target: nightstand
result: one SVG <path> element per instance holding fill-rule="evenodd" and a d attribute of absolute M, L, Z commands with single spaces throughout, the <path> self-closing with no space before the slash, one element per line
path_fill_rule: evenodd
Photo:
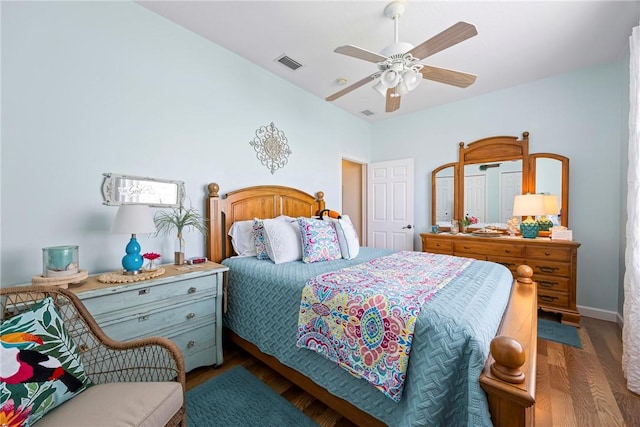
<path fill-rule="evenodd" d="M 102 283 L 97 280 L 99 275 L 91 276 L 77 285 L 70 285 L 68 289 L 78 296 L 107 335 L 116 340 L 124 341 L 153 336 L 163 336 L 175 342 L 183 353 L 186 371 L 205 365 L 220 365 L 223 361 L 222 334 L 222 303 L 224 272 L 228 271 L 228 267 L 212 262 L 193 265 L 161 265 L 165 270 L 165 274 L 156 278 L 130 283 Z"/>

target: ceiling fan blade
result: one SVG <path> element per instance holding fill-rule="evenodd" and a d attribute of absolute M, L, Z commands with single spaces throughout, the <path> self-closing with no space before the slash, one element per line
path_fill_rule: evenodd
<path fill-rule="evenodd" d="M 341 46 L 335 49 L 334 52 L 349 56 L 371 62 L 376 63 L 384 61 L 388 58 L 375 52 L 360 48 L 356 46 L 352 45 L 344 45 L 346 46 Z"/>
<path fill-rule="evenodd" d="M 333 101 L 346 94 L 360 87 L 376 78 L 379 73 L 376 72 L 345 88 L 325 98 L 326 101 Z"/>
<path fill-rule="evenodd" d="M 464 22 L 459 22 L 410 50 L 408 53 L 421 60 L 454 45 L 477 35 L 477 31 L 474 25 Z"/>
<path fill-rule="evenodd" d="M 426 79 L 463 88 L 467 87 L 474 83 L 476 79 L 475 75 L 452 70 L 429 66 L 424 65 L 421 71 L 424 79 Z"/>
<path fill-rule="evenodd" d="M 388 88 L 386 95 L 386 103 L 385 112 L 389 113 L 398 110 L 400 106 L 400 96 L 396 94 L 396 88 Z"/>

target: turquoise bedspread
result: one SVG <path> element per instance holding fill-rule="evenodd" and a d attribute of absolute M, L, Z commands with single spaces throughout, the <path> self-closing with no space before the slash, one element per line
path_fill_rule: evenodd
<path fill-rule="evenodd" d="M 509 296 L 512 280 L 509 270 L 498 264 L 481 261 L 472 263 L 463 273 L 435 295 L 421 310 L 415 327 L 413 344 L 402 399 L 398 402 L 392 401 L 363 379 L 355 378 L 336 364 L 313 352 L 296 347 L 297 325 L 302 289 L 309 279 L 323 273 L 353 265 L 391 253 L 391 251 L 363 247 L 357 259 L 305 264 L 300 261 L 277 265 L 251 257 L 228 259 L 222 262 L 230 268 L 228 275 L 228 310 L 224 317 L 224 325 L 245 339 L 255 344 L 265 353 L 277 357 L 282 363 L 299 371 L 332 393 L 349 401 L 364 411 L 392 426 L 491 426 L 486 397 L 478 381 Z"/>

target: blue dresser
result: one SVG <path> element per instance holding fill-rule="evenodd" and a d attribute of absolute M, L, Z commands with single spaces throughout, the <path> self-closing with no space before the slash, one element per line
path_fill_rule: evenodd
<path fill-rule="evenodd" d="M 107 335 L 115 340 L 124 341 L 153 336 L 162 336 L 170 339 L 176 343 L 183 353 L 186 371 L 205 365 L 220 365 L 223 361 L 222 334 L 222 302 L 224 273 L 229 269 L 222 265 L 211 262 L 201 264 L 177 266 L 173 265 L 163 265 L 166 274 L 152 279 L 129 283 L 102 283 L 97 280 L 97 276 L 91 276 L 77 285 L 70 285 L 69 290 L 73 291 L 83 302 Z"/>

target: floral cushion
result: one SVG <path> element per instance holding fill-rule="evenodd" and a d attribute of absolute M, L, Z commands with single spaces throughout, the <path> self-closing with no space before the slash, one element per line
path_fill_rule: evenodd
<path fill-rule="evenodd" d="M 338 259 L 342 257 L 336 231 L 333 222 L 325 221 L 309 218 L 299 217 L 297 220 L 300 231 L 302 242 L 302 250 L 303 252 L 302 261 L 306 263 L 311 263 L 321 261 L 328 261 Z"/>
<path fill-rule="evenodd" d="M 30 310 L 5 320 L 0 324 L 0 395 L 1 399 L 0 422 L 13 426 L 30 426 L 42 417 L 48 412 L 87 388 L 91 383 L 86 375 L 76 346 L 67 333 L 51 297 L 47 297 L 37 304 Z"/>
<path fill-rule="evenodd" d="M 256 253 L 257 259 L 262 260 L 268 260 L 269 258 L 266 248 L 266 244 L 264 228 L 264 224 L 263 220 L 255 218 L 253 222 L 254 244 L 255 242 Z"/>

